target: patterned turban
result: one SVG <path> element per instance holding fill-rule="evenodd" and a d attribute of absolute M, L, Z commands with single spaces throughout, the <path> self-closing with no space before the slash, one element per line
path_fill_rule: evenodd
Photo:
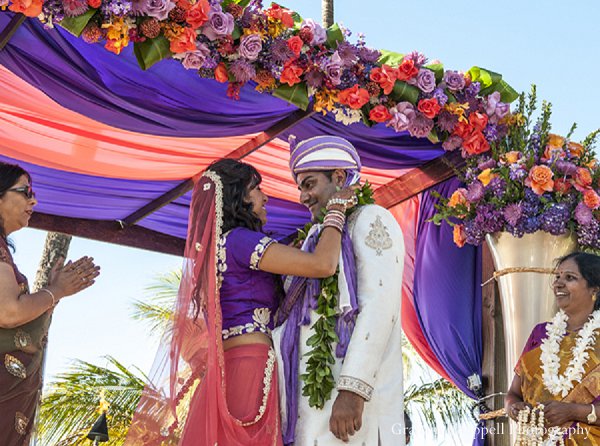
<path fill-rule="evenodd" d="M 296 139 L 294 135 L 291 135 L 288 140 L 290 145 L 291 156 L 290 157 L 290 169 L 295 181 L 298 174 L 302 172 L 313 171 L 324 171 L 342 169 L 347 171 L 347 180 L 345 186 L 357 183 L 360 178 L 361 163 L 360 158 L 355 148 L 350 142 L 343 138 L 335 136 L 319 136 L 304 140 L 296 144 Z"/>

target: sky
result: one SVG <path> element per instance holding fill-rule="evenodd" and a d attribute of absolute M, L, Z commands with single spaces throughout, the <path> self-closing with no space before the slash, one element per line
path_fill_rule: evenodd
<path fill-rule="evenodd" d="M 600 103 L 600 92 L 596 78 L 600 70 L 600 40 L 597 35 L 597 20 L 600 15 L 600 2 L 590 0 L 567 2 L 551 0 L 506 0 L 502 2 L 477 2 L 437 0 L 405 2 L 398 0 L 338 0 L 335 6 L 335 19 L 357 34 L 364 32 L 368 46 L 406 53 L 417 49 L 432 60 L 440 60 L 446 68 L 465 71 L 475 65 L 497 72 L 518 91 L 528 91 L 532 82 L 537 85 L 538 97 L 553 103 L 553 131 L 565 135 L 575 120 L 579 124 L 573 139 L 580 140 L 600 126 L 600 114 L 594 107 Z M 92 255 L 103 269 L 94 287 L 74 296 L 65 298 L 56 309 L 51 329 L 46 367 L 46 383 L 54 376 L 67 370 L 73 357 L 101 365 L 106 365 L 103 355 L 111 355 L 126 365 L 148 371 L 155 351 L 156 339 L 151 337 L 145 326 L 131 319 L 132 301 L 148 295 L 144 290 L 158 276 L 180 267 L 181 258 L 75 238 L 70 247 L 70 258 L 76 259 L 84 255 Z M 22 271 L 33 281 L 42 250 L 45 232 L 25 228 L 11 236 L 17 248 L 15 259 Z M 298 12 L 304 17 L 321 21 L 321 2 L 317 0 L 281 0 L 284 5 Z M 460 439 L 446 435 L 435 441 L 419 432 L 414 444 L 469 445 L 472 431 L 463 428 Z"/>

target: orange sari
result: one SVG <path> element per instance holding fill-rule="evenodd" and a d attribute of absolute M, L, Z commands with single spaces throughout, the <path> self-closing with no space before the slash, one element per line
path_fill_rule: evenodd
<path fill-rule="evenodd" d="M 589 358 L 585 364 L 584 374 L 580 383 L 576 384 L 566 397 L 554 396 L 544 386 L 542 377 L 541 348 L 542 340 L 547 336 L 545 328 L 547 324 L 541 324 L 535 327 L 528 341 L 515 369 L 515 373 L 521 378 L 521 391 L 525 402 L 532 405 L 549 402 L 553 400 L 571 403 L 590 404 L 600 402 L 600 336 L 597 336 L 594 348 L 589 351 Z M 581 422 L 562 425 L 563 430 L 570 428 L 568 437 L 564 437 L 566 446 L 600 446 L 600 427 Z M 568 332 L 561 342 L 559 355 L 560 363 L 559 373 L 563 375 L 572 357 L 571 352 L 575 344 L 577 332 Z"/>

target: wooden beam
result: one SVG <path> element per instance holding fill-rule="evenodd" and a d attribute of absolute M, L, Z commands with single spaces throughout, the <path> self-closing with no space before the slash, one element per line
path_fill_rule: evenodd
<path fill-rule="evenodd" d="M 40 213 L 34 213 L 30 221 L 30 227 L 43 230 L 63 233 L 85 238 L 132 247 L 179 256 L 183 256 L 186 240 L 171 236 L 138 226 L 123 227 L 118 221 L 94 220 L 64 217 Z"/>
<path fill-rule="evenodd" d="M 265 131 L 260 133 L 225 156 L 226 158 L 241 159 L 249 155 L 272 140 L 280 134 L 298 123 L 310 117 L 315 113 L 311 108 L 306 111 L 299 110 L 280 121 Z M 171 202 L 182 196 L 193 188 L 194 183 L 191 178 L 182 182 L 175 187 L 123 219 L 122 221 L 125 226 L 129 226 L 133 225 L 142 219 Z"/>
<path fill-rule="evenodd" d="M 459 166 L 462 161 L 459 152 L 451 152 L 441 157 L 430 161 L 421 167 L 411 170 L 407 173 L 393 180 L 374 191 L 374 198 L 378 204 L 388 209 L 450 178 L 456 174 L 449 164 Z"/>
<path fill-rule="evenodd" d="M 19 27 L 26 19 L 26 16 L 20 13 L 13 15 L 10 21 L 7 25 L 0 33 L 0 52 L 4 48 Z"/>

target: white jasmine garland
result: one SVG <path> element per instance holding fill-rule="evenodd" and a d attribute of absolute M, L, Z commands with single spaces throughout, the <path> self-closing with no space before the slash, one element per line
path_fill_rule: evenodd
<path fill-rule="evenodd" d="M 546 327 L 548 337 L 542 341 L 541 349 L 542 375 L 544 386 L 552 395 L 565 397 L 573 387 L 575 382 L 580 382 L 583 376 L 585 364 L 590 356 L 588 352 L 594 345 L 596 335 L 595 331 L 600 328 L 600 310 L 594 311 L 579 333 L 571 353 L 572 357 L 563 375 L 559 375 L 560 362 L 559 355 L 560 345 L 565 335 L 567 324 L 567 316 L 564 311 L 560 310 Z"/>

